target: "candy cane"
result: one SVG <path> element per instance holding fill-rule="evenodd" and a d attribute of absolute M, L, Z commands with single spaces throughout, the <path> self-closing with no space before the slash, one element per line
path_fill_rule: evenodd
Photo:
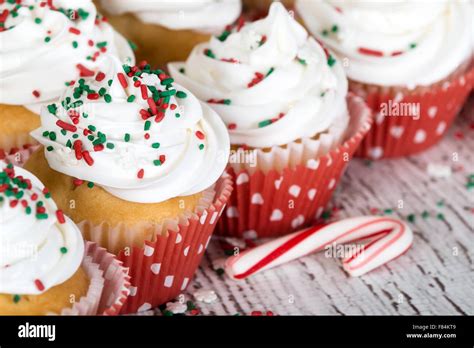
<path fill-rule="evenodd" d="M 411 229 L 403 222 L 394 218 L 382 217 L 355 217 L 321 226 L 311 227 L 271 241 L 227 259 L 225 266 L 225 271 L 233 279 L 243 279 L 253 274 L 276 266 L 317 251 L 334 244 L 341 244 L 367 240 L 372 240 L 363 247 L 362 251 L 343 259 L 343 269 L 352 276 L 360 276 L 388 262 L 404 253 L 412 245 L 413 235 Z"/>

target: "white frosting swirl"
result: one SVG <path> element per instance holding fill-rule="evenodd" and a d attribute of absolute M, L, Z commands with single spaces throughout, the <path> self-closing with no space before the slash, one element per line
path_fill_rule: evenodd
<path fill-rule="evenodd" d="M 361 82 L 386 86 L 405 86 L 411 88 L 420 85 L 428 85 L 438 82 L 453 72 L 474 54 L 474 11 L 467 1 L 459 0 L 440 0 L 436 1 L 416 0 L 368 1 L 353 1 L 327 0 L 321 1 L 297 0 L 296 9 L 306 25 L 313 34 L 323 41 L 338 54 L 340 58 L 348 58 L 347 74 L 350 79 Z"/>
<path fill-rule="evenodd" d="M 8 13 L 4 26 L 6 30 L 0 32 L 0 103 L 22 105 L 39 114 L 42 104 L 58 99 L 69 82 L 78 78 L 80 74 L 78 64 L 92 70 L 103 60 L 104 52 L 118 56 L 122 60 L 134 64 L 134 55 L 127 41 L 100 17 L 96 17 L 97 13 L 94 4 L 89 0 L 53 0 L 53 8 L 48 6 L 46 1 L 34 0 L 25 0 L 19 5 L 13 5 L 6 1 L 0 4 L 0 13 Z"/>
<path fill-rule="evenodd" d="M 16 167 L 9 167 L 4 163 L 0 161 L 0 214 L 0 293 L 23 295 L 24 294 L 37 295 L 69 279 L 77 270 L 82 262 L 84 251 L 84 243 L 78 227 L 68 218 L 58 220 L 57 207 L 52 198 L 45 197 L 44 186 L 34 175 L 27 171 Z"/>
<path fill-rule="evenodd" d="M 190 29 L 207 32 L 215 32 L 220 30 L 237 19 L 241 11 L 241 0 L 102 0 L 102 4 L 105 10 L 113 14 L 134 13 L 142 22 L 160 25 L 173 30 Z"/>
<path fill-rule="evenodd" d="M 78 81 L 74 87 L 67 90 L 56 110 L 52 107 L 44 108 L 41 114 L 42 127 L 31 134 L 45 146 L 46 158 L 53 169 L 73 177 L 97 183 L 112 194 L 124 200 L 142 203 L 161 202 L 174 197 L 190 195 L 203 191 L 216 182 L 225 168 L 229 154 L 229 139 L 225 126 L 214 111 L 201 103 L 186 90 L 172 83 L 172 79 L 161 71 L 151 70 L 147 65 L 143 71 L 137 67 L 121 66 L 117 59 L 111 56 L 109 61 L 102 65 L 95 77 Z M 73 128 L 61 134 L 60 120 Z M 149 112 L 143 120 L 142 114 Z M 51 131 L 56 135 L 51 138 Z"/>
<path fill-rule="evenodd" d="M 345 97 L 347 93 L 347 82 L 341 65 L 325 52 L 289 14 L 280 3 L 274 3 L 271 7 L 268 17 L 241 27 L 237 27 L 219 37 L 212 38 L 210 42 L 197 45 L 185 63 L 171 63 L 169 67 L 171 75 L 181 84 L 187 87 L 199 98 L 216 110 L 228 126 L 232 144 L 243 144 L 260 148 L 287 144 L 298 139 L 309 137 L 328 130 L 335 122 L 341 122 L 342 127 L 347 120 Z"/>

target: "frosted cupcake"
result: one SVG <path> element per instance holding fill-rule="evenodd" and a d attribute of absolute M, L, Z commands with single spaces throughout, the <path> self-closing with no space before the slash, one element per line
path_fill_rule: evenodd
<path fill-rule="evenodd" d="M 329 0 L 321 1 L 297 0 L 296 7 L 306 26 L 315 36 L 336 52 L 341 59 L 345 60 L 347 74 L 350 80 L 350 90 L 364 97 L 370 106 L 377 114 L 374 126 L 361 147 L 358 154 L 375 159 L 409 155 L 426 149 L 439 141 L 462 106 L 473 85 L 473 38 L 472 25 L 474 17 L 472 6 L 466 1 L 439 1 L 435 4 L 418 0 L 386 2 L 342 1 Z"/>
<path fill-rule="evenodd" d="M 41 117 L 41 127 L 32 134 L 44 147 L 30 157 L 26 167 L 52 187 L 51 192 L 58 204 L 80 227 L 86 239 L 96 242 L 115 254 L 130 268 L 135 298 L 127 301 L 127 312 L 158 305 L 172 298 L 185 288 L 198 265 L 230 189 L 228 180 L 219 180 L 224 169 L 229 152 L 229 139 L 225 126 L 214 111 L 200 102 L 188 91 L 173 83 L 173 79 L 160 70 L 153 70 L 146 62 L 136 66 L 121 65 L 113 56 L 91 77 L 81 79 L 64 94 L 59 103 L 44 108 Z"/>
<path fill-rule="evenodd" d="M 326 203 L 342 171 L 343 142 L 354 137 L 358 140 L 347 151 L 346 162 L 355 149 L 361 133 L 367 130 L 369 114 L 361 101 L 352 99 L 347 103 L 347 81 L 341 63 L 307 34 L 303 27 L 292 18 L 281 4 L 274 3 L 267 18 L 243 26 L 239 25 L 221 35 L 195 47 L 186 62 L 169 64 L 169 70 L 176 81 L 187 88 L 216 111 L 226 123 L 235 155 L 230 159 L 229 170 L 236 184 L 237 192 L 228 206 L 225 233 L 239 235 L 256 233 L 260 236 L 283 234 L 310 222 Z M 255 161 L 238 161 L 245 155 L 255 155 Z"/>
<path fill-rule="evenodd" d="M 76 0 L 72 1 L 58 0 L 52 1 L 26 0 L 18 3 L 14 1 L 2 1 L 0 5 L 0 76 L 0 158 L 32 143 L 33 139 L 29 136 L 29 132 L 40 125 L 38 114 L 42 105 L 57 99 L 72 81 L 90 74 L 92 69 L 103 59 L 103 54 L 108 52 L 133 65 L 134 61 L 133 52 L 124 38 L 118 34 L 98 15 L 92 2 L 88 0 Z M 18 163 L 26 158 L 16 158 Z"/>
<path fill-rule="evenodd" d="M 93 261 L 87 250 L 85 250 L 82 235 L 76 225 L 57 208 L 48 191 L 35 176 L 24 170 L 0 161 L 0 315 L 88 314 L 97 314 L 105 282 L 101 266 Z M 110 269 L 109 276 L 113 276 L 114 271 Z"/>
<path fill-rule="evenodd" d="M 202 0 L 192 1 L 180 0 L 176 1 L 166 0 L 149 1 L 145 0 L 101 0 L 103 11 L 108 14 L 110 22 L 121 32 L 137 45 L 137 58 L 149 61 L 152 65 L 163 66 L 170 61 L 184 59 L 196 44 L 208 40 L 211 33 L 221 32 L 227 25 L 232 23 L 239 17 L 241 10 L 240 0 Z"/>

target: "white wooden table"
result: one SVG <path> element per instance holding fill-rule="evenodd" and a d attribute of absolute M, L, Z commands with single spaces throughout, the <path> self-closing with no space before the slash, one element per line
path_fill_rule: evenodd
<path fill-rule="evenodd" d="M 407 158 L 369 163 L 360 159 L 352 161 L 333 199 L 333 206 L 340 208 L 335 218 L 374 214 L 376 209 L 405 220 L 411 214 L 414 221 L 409 223 L 415 234 L 413 246 L 407 253 L 388 264 L 359 278 L 350 278 L 342 269 L 338 260 L 325 257 L 324 253 L 314 254 L 253 276 L 246 280 L 237 282 L 215 271 L 220 267 L 225 254 L 217 238 L 213 239 L 193 282 L 189 287 L 186 296 L 191 299 L 194 292 L 199 289 L 215 290 L 219 299 L 211 304 L 195 303 L 204 315 L 219 315 L 249 314 L 253 311 L 271 311 L 277 315 L 445 315 L 474 314 L 474 272 L 473 268 L 474 248 L 474 187 L 467 188 L 468 177 L 474 173 L 474 99 L 472 97 L 463 112 L 442 142 L 425 153 Z M 451 167 L 453 173 L 447 178 L 434 178 L 428 174 L 427 168 L 430 163 Z M 405 206 L 401 209 L 397 208 L 399 200 L 403 200 Z M 149 311 L 150 316 L 160 311 Z"/>

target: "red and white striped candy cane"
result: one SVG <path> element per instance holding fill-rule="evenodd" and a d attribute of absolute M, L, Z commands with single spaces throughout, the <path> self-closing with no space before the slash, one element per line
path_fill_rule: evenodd
<path fill-rule="evenodd" d="M 311 227 L 271 241 L 227 259 L 225 266 L 226 274 L 235 279 L 243 279 L 253 274 L 293 260 L 311 253 L 319 251 L 330 245 L 367 241 L 371 241 L 363 247 L 362 251 L 343 260 L 343 268 L 352 276 L 360 276 L 380 266 L 401 255 L 411 246 L 413 239 L 413 234 L 410 228 L 403 222 L 397 219 L 386 217 L 371 217 L 351 218 L 321 226 Z"/>

